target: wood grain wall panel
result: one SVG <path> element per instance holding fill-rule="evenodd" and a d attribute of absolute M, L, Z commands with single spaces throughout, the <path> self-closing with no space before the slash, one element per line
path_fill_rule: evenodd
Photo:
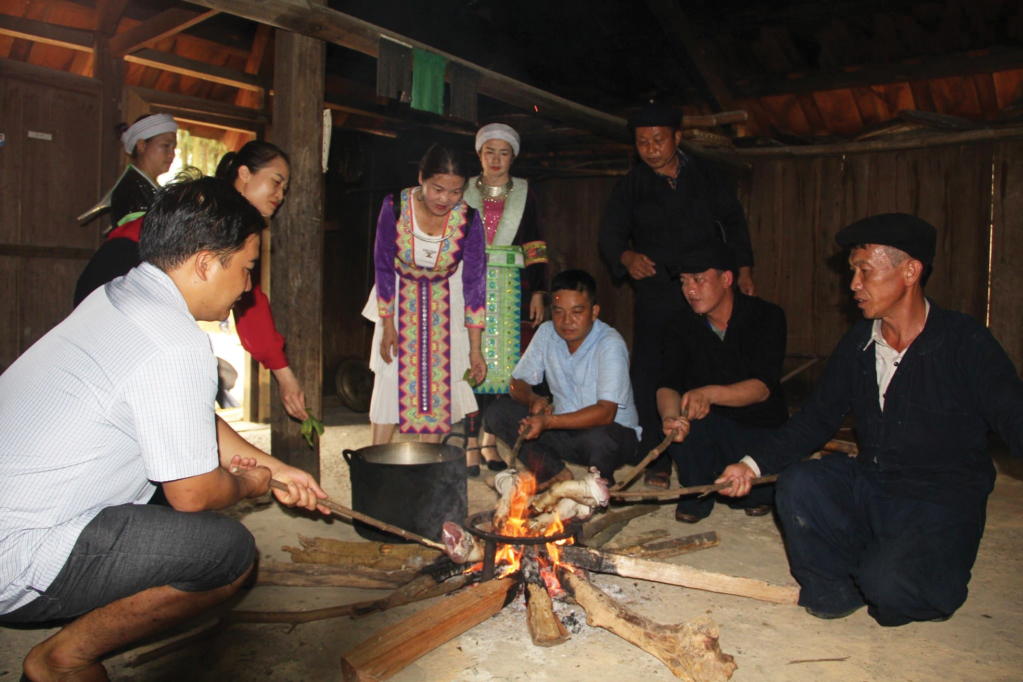
<path fill-rule="evenodd" d="M 83 259 L 21 258 L 19 283 L 20 297 L 18 328 L 20 332 L 19 350 L 22 354 L 41 337 L 66 317 L 73 309 L 73 292 L 75 284 L 86 264 Z"/>
<path fill-rule="evenodd" d="M 19 269 L 19 259 L 15 257 L 0 256 L 0 292 L 4 292 L 0 296 L 0 373 L 6 370 L 19 355 L 19 287 L 18 283 Z"/>
<path fill-rule="evenodd" d="M 98 138 L 99 102 L 95 96 L 20 83 L 11 86 L 23 91 L 23 139 L 24 149 L 22 169 L 21 245 L 97 248 L 99 236 L 94 228 L 81 228 L 75 217 L 94 204 L 100 195 L 98 182 L 99 152 Z"/>
<path fill-rule="evenodd" d="M 597 238 L 605 206 L 618 179 L 613 178 L 549 179 L 529 185 L 538 200 L 540 226 L 548 246 L 549 268 L 552 277 L 562 269 L 577 268 L 586 270 L 594 276 L 597 282 L 601 319 L 618 330 L 631 348 L 634 295 L 631 285 L 626 282 L 614 282 L 598 253 Z"/>
<path fill-rule="evenodd" d="M 0 243 L 13 244 L 19 243 L 19 232 L 21 203 L 22 169 L 24 143 L 21 122 L 22 94 L 20 89 L 12 86 L 15 82 L 7 78 L 0 78 L 0 131 L 5 137 L 4 145 L 0 149 Z"/>
<path fill-rule="evenodd" d="M 994 166 L 993 241 L 991 271 L 991 331 L 1003 346 L 1014 363 L 1018 373 L 1023 367 L 1023 270 L 1020 266 L 1023 261 L 1023 140 L 1001 141 L 994 146 Z"/>

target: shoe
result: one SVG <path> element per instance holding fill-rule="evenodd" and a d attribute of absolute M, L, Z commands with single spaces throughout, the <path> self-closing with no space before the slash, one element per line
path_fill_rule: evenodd
<path fill-rule="evenodd" d="M 771 513 L 773 509 L 772 505 L 761 505 L 753 507 L 748 507 L 744 509 L 745 514 L 750 517 L 758 517 L 767 515 Z"/>
<path fill-rule="evenodd" d="M 697 516 L 676 511 L 675 516 L 676 521 L 685 523 L 689 524 L 693 524 L 697 523 L 703 519 Z"/>
<path fill-rule="evenodd" d="M 475 478 L 479 477 L 481 473 L 481 469 L 479 465 L 467 466 L 467 476 L 470 477 Z"/>
<path fill-rule="evenodd" d="M 646 472 L 644 480 L 646 485 L 666 490 L 670 488 L 670 473 L 664 472 Z"/>
<path fill-rule="evenodd" d="M 864 606 L 864 604 L 860 604 L 846 611 L 837 613 L 820 612 L 810 608 L 811 607 L 804 607 L 807 612 L 808 613 L 816 618 L 829 620 L 845 618 L 854 613 Z"/>
<path fill-rule="evenodd" d="M 486 456 L 483 451 L 487 449 L 493 449 L 497 454 L 497 448 L 493 445 L 488 445 L 484 446 L 480 446 L 480 454 L 483 460 L 485 460 L 487 468 L 491 471 L 498 472 L 506 470 L 508 466 L 499 456 L 494 459 L 491 459 Z"/>

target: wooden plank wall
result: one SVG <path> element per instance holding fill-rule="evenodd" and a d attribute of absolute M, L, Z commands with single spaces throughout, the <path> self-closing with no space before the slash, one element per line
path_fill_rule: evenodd
<path fill-rule="evenodd" d="M 71 311 L 74 286 L 91 253 L 99 244 L 100 234 L 95 224 L 82 229 L 74 218 L 99 198 L 99 141 L 99 104 L 97 94 L 66 90 L 7 77 L 0 79 L 0 130 L 6 138 L 0 153 L 0 247 L 3 253 L 0 260 L 0 372 Z"/>
<path fill-rule="evenodd" d="M 991 309 L 991 330 L 1003 346 L 1019 372 L 1023 367 L 1023 270 L 1020 266 L 1023 261 L 1023 140 L 997 142 L 994 149 L 994 179 Z"/>

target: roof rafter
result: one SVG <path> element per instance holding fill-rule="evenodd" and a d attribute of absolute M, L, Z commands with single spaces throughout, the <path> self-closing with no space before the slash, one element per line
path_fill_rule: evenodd
<path fill-rule="evenodd" d="M 111 37 L 109 43 L 112 56 L 122 56 L 128 53 L 150 46 L 163 39 L 177 34 L 219 13 L 218 9 L 198 12 L 181 8 L 170 8 L 143 22 Z"/>

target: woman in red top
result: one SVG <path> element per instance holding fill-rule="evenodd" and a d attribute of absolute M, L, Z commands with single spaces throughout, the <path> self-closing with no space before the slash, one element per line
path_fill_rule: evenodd
<path fill-rule="evenodd" d="M 236 326 L 242 346 L 258 361 L 273 373 L 279 384 L 283 406 L 290 416 L 302 420 L 307 419 L 304 392 L 288 364 L 284 351 L 285 340 L 276 329 L 267 296 L 259 287 L 259 270 L 253 272 L 253 286 L 234 306 Z M 221 159 L 215 176 L 231 183 L 269 221 L 284 199 L 290 176 L 290 164 L 287 154 L 273 144 L 252 140 L 236 153 L 231 151 Z M 95 289 L 125 273 L 140 263 L 137 244 L 144 220 L 140 217 L 116 228 L 90 261 L 78 282 L 75 294 L 75 306 Z"/>

